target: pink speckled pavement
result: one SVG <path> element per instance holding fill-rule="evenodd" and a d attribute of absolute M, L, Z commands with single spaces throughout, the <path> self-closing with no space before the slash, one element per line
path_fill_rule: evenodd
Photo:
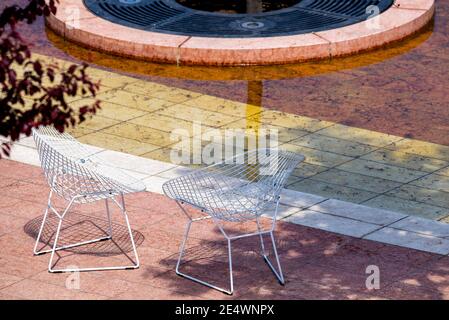
<path fill-rule="evenodd" d="M 243 299 L 449 299 L 449 258 L 433 254 L 338 235 L 284 222 L 278 224 L 277 241 L 286 277 L 286 285 L 281 287 L 273 277 L 267 277 L 267 269 L 257 252 L 258 244 L 256 239 L 236 241 L 234 255 L 236 293 L 231 297 L 176 276 L 174 268 L 185 222 L 175 203 L 161 195 L 145 192 L 128 197 L 129 216 L 136 235 L 142 268 L 135 270 L 81 273 L 80 290 L 66 289 L 67 274 L 51 274 L 47 272 L 48 256 L 33 256 L 32 251 L 34 240 L 32 236 L 42 216 L 48 190 L 39 168 L 7 160 L 0 160 L 0 243 L 2 250 L 0 258 L 0 299 L 222 299 L 226 298 Z M 221 285 L 224 280 L 226 252 L 224 243 L 219 242 L 220 236 L 210 223 L 193 227 L 192 241 L 188 243 L 187 256 L 190 264 L 183 266 L 193 273 Z M 88 247 L 88 252 L 72 251 L 61 252 L 58 265 L 76 265 L 118 262 L 127 256 L 117 246 L 127 252 L 126 237 L 113 244 L 95 245 Z M 73 215 L 73 225 L 67 225 L 64 234 L 74 240 L 88 230 L 90 222 L 98 222 L 102 213 L 102 206 L 78 207 Z M 366 267 L 373 264 L 380 268 L 380 290 L 366 290 Z M 115 214 L 114 228 L 120 234 L 122 223 Z"/>

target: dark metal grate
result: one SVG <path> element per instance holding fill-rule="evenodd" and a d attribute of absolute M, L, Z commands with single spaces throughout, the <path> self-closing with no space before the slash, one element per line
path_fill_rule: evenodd
<path fill-rule="evenodd" d="M 289 33 L 292 29 L 296 30 L 300 30 L 304 32 L 310 32 L 316 30 L 324 25 L 334 25 L 345 21 L 343 18 L 331 16 L 325 16 L 317 13 L 297 10 L 289 12 L 281 13 L 271 18 L 277 24 L 270 29 L 261 31 L 261 33 L 269 35 L 271 32 L 280 33 Z"/>
<path fill-rule="evenodd" d="M 308 3 L 307 8 L 320 10 L 336 14 L 340 14 L 354 17 L 363 16 L 366 14 L 366 10 L 370 5 L 379 6 L 382 1 L 380 0 L 325 0 L 314 0 L 309 4 Z"/>
<path fill-rule="evenodd" d="M 155 1 L 142 5 L 129 5 L 119 4 L 115 1 L 98 1 L 99 8 L 110 15 L 118 19 L 141 26 L 151 26 L 157 23 L 174 17 L 183 13 L 184 11 L 169 7 L 169 5 L 162 1 Z"/>
<path fill-rule="evenodd" d="M 178 33 L 182 34 L 188 30 L 189 34 L 200 35 L 206 36 L 210 34 L 214 35 L 221 34 L 228 36 L 251 36 L 253 32 L 250 30 L 243 30 L 236 28 L 230 27 L 230 24 L 236 19 L 231 19 L 225 16 L 217 16 L 212 19 L 204 19 L 204 14 L 193 14 L 184 17 L 178 20 L 168 23 L 163 26 L 163 29 L 174 33 Z"/>
<path fill-rule="evenodd" d="M 380 13 L 392 6 L 393 0 L 302 0 L 297 5 L 281 10 L 255 14 L 229 14 L 201 11 L 185 7 L 171 0 L 84 0 L 86 6 L 95 14 L 112 22 L 140 29 L 158 32 L 193 36 L 226 37 L 249 37 L 274 36 L 298 34 L 332 29 L 356 23 L 368 19 L 372 11 L 367 9 L 371 6 L 377 6 Z"/>

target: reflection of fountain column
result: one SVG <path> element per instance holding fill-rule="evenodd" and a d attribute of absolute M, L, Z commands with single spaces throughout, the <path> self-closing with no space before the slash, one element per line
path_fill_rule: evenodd
<path fill-rule="evenodd" d="M 259 132 L 262 107 L 263 85 L 263 81 L 248 81 L 248 85 L 246 115 L 246 128 L 250 133 L 252 129 L 258 137 Z"/>
<path fill-rule="evenodd" d="M 251 80 L 253 81 L 248 81 L 247 92 L 246 120 L 246 131 L 247 131 L 245 141 L 246 146 L 244 147 L 248 150 L 259 147 L 259 134 L 261 114 L 263 109 L 262 107 L 263 85 L 263 81 Z M 249 163 L 246 169 L 247 170 L 246 175 L 248 179 L 252 179 L 259 174 L 259 165 Z M 250 145 L 250 139 L 254 139 L 255 137 L 255 141 Z"/>
<path fill-rule="evenodd" d="M 261 0 L 246 0 L 246 9 L 247 13 L 259 13 L 263 12 L 263 1 Z"/>

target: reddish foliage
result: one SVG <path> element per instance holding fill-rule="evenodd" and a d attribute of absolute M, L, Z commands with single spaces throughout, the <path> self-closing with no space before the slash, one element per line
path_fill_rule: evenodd
<path fill-rule="evenodd" d="M 13 142 L 19 139 L 21 134 L 30 135 L 32 128 L 42 125 L 52 125 L 62 132 L 68 127 L 83 122 L 87 116 L 94 114 L 100 108 L 98 100 L 92 105 L 87 105 L 75 110 L 68 105 L 66 98 L 79 94 L 95 96 L 99 88 L 99 83 L 94 83 L 86 73 L 87 65 L 72 65 L 65 70 L 56 65 L 45 65 L 37 59 L 32 58 L 29 46 L 17 30 L 17 24 L 21 22 L 32 23 L 40 16 L 46 16 L 56 13 L 56 3 L 60 0 L 29 0 L 28 5 L 22 8 L 16 5 L 6 7 L 0 15 L 0 135 Z M 5 142 L 0 145 L 0 159 L 3 154 L 9 155 L 10 147 L 10 142 Z M 24 72 L 19 75 L 15 69 L 18 65 Z"/>

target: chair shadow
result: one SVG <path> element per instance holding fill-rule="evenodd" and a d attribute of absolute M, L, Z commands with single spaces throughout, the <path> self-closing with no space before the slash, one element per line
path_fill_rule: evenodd
<path fill-rule="evenodd" d="M 233 299 L 261 299 L 265 300 L 302 299 L 320 300 L 325 299 L 445 299 L 448 281 L 448 267 L 443 264 L 434 265 L 441 257 L 412 250 L 344 236 L 326 233 L 322 231 L 306 227 L 281 223 L 276 234 L 276 243 L 285 278 L 285 286 L 280 285 L 261 255 L 259 238 L 256 236 L 233 241 L 232 254 L 234 278 L 234 291 Z M 226 242 L 215 239 L 198 239 L 192 243 L 188 243 L 179 271 L 226 289 L 229 288 L 228 254 Z M 165 285 L 175 291 L 181 291 L 186 294 L 200 297 L 224 299 L 229 296 L 185 278 L 176 277 L 173 269 L 159 275 Z M 378 265 L 382 273 L 381 290 L 367 290 L 366 285 L 366 266 L 374 264 Z M 171 254 L 159 262 L 166 266 L 176 266 L 178 254 Z M 272 246 L 267 240 L 265 244 L 270 260 L 274 262 Z M 428 269 L 423 269 L 422 265 L 431 264 Z M 403 263 L 410 263 L 404 270 Z"/>
<path fill-rule="evenodd" d="M 223 240 L 210 240 L 202 239 L 194 244 L 189 245 L 188 240 L 179 271 L 227 290 L 230 288 L 227 241 Z M 276 278 L 264 260 L 261 249 L 259 236 L 253 236 L 251 237 L 243 238 L 232 241 L 232 261 L 234 284 L 234 293 L 233 298 L 239 298 L 253 288 L 268 284 L 281 287 Z M 223 298 L 229 297 L 227 295 L 182 277 L 176 277 L 173 269 L 160 275 L 169 286 L 174 290 L 180 290 L 190 295 Z M 161 259 L 160 264 L 169 267 L 174 267 L 180 254 L 176 253 Z M 268 237 L 265 238 L 265 247 L 270 259 L 275 263 L 271 244 Z M 286 251 L 285 242 L 277 242 L 277 247 L 278 251 Z M 217 236 L 222 234 L 217 230 Z M 239 232 L 236 228 L 235 233 Z"/>
<path fill-rule="evenodd" d="M 101 237 L 108 236 L 109 224 L 107 220 L 83 214 L 78 212 L 75 212 L 65 217 L 58 242 L 58 246 L 62 246 Z M 116 223 L 112 222 L 112 239 L 79 246 L 66 249 L 64 251 L 76 254 L 83 254 L 99 256 L 111 256 L 126 255 L 133 250 L 127 227 Z M 38 248 L 40 250 L 44 248 L 52 248 L 57 226 L 59 220 L 55 215 L 50 215 L 47 220 L 40 239 L 42 246 Z M 23 228 L 25 233 L 34 239 L 38 239 L 37 238 L 44 215 L 31 219 Z M 131 230 L 137 247 L 144 242 L 145 238 L 143 234 L 136 230 Z"/>

